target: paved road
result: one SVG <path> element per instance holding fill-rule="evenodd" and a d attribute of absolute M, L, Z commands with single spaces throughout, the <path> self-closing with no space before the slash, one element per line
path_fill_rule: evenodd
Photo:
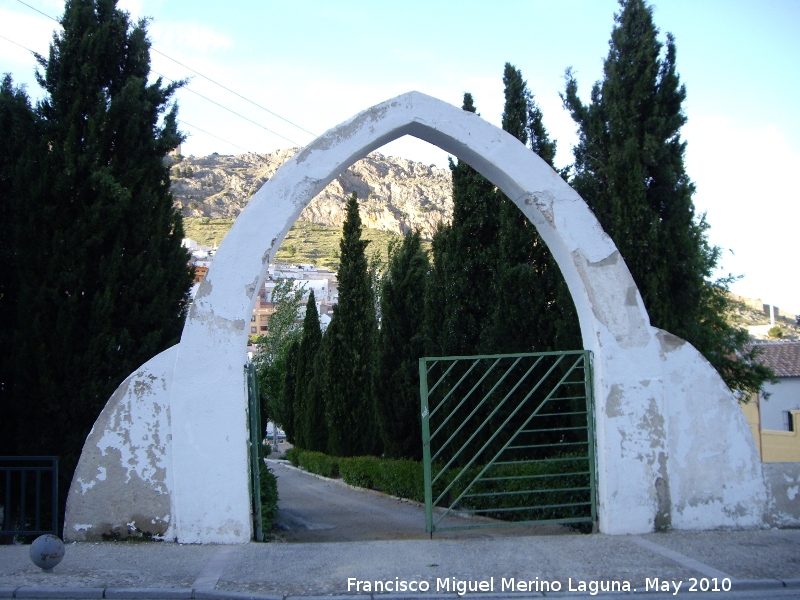
<path fill-rule="evenodd" d="M 267 460 L 268 464 L 278 478 L 279 506 L 276 524 L 281 531 L 279 538 L 289 542 L 324 542 L 429 539 L 430 535 L 425 531 L 425 510 L 422 504 L 389 497 L 375 491 L 356 489 L 339 482 L 317 477 L 278 461 Z M 435 539 L 493 539 L 537 535 L 578 535 L 567 527 L 552 525 L 543 526 L 482 529 L 435 533 Z M 480 521 L 448 516 L 442 525 L 455 525 L 474 524 Z"/>

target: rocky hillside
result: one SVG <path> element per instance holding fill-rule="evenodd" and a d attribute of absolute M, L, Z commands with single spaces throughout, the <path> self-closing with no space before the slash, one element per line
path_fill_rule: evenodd
<path fill-rule="evenodd" d="M 401 234 L 413 228 L 419 228 L 425 238 L 431 238 L 439 221 L 449 222 L 452 217 L 451 175 L 449 171 L 400 158 L 388 157 L 374 152 L 339 175 L 301 214 L 300 219 L 320 225 L 340 227 L 344 220 L 344 203 L 351 193 L 356 192 L 362 203 L 361 217 L 366 227 Z M 185 217 L 235 218 L 253 195 L 297 149 L 290 149 L 268 154 L 247 154 L 232 156 L 214 154 L 204 157 L 178 158 L 171 168 L 173 196 Z"/>

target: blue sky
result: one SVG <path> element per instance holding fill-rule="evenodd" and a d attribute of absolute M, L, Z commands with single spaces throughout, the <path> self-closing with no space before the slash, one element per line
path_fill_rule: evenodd
<path fill-rule="evenodd" d="M 543 111 L 546 126 L 559 145 L 557 165 L 569 164 L 576 127 L 560 104 L 564 69 L 573 66 L 584 98 L 600 77 L 617 4 L 614 0 L 398 2 L 247 1 L 121 0 L 120 5 L 136 16 L 152 17 L 149 29 L 154 49 L 200 72 L 317 135 L 373 104 L 410 90 L 419 90 L 459 106 L 465 90 L 472 93 L 481 116 L 499 125 L 503 102 L 502 71 L 506 60 L 521 70 Z M 793 181 L 800 172 L 800 2 L 793 0 L 662 0 L 653 2 L 655 21 L 661 32 L 676 36 L 678 70 L 689 94 L 683 107 L 689 120 L 682 133 L 688 144 L 685 165 L 698 190 L 694 199 L 699 212 L 707 212 L 710 242 L 724 248 L 722 270 L 745 276 L 731 289 L 800 314 L 800 286 L 797 275 L 798 246 L 795 237 L 800 229 L 800 187 Z M 183 128 L 190 135 L 183 154 L 262 152 L 308 143 L 314 137 L 196 75 L 178 97 Z M 15 0 L 0 0 L 0 35 L 44 54 L 55 23 Z M 0 72 L 9 72 L 38 96 L 30 53 L 0 38 Z M 446 166 L 447 155 L 432 146 L 406 138 L 383 148 L 382 152 Z M 192 72 L 154 51 L 153 70 L 170 78 L 193 76 Z M 59 16 L 64 9 L 62 0 L 24 0 L 47 15 Z M 195 95 L 200 93 L 260 124 L 255 125 Z"/>

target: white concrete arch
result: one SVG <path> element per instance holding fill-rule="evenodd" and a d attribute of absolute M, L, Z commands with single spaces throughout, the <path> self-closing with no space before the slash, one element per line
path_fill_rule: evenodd
<path fill-rule="evenodd" d="M 736 402 L 714 370 L 687 342 L 651 327 L 641 297 L 621 256 L 583 200 L 548 165 L 515 138 L 477 116 L 419 92 L 410 92 L 368 109 L 324 134 L 284 164 L 250 201 L 219 248 L 216 258 L 197 294 L 178 347 L 171 385 L 164 384 L 163 400 L 171 419 L 171 468 L 167 474 L 171 511 L 168 535 L 182 542 L 237 543 L 250 539 L 246 403 L 242 372 L 250 311 L 270 260 L 301 211 L 338 174 L 373 150 L 404 135 L 412 135 L 436 145 L 473 166 L 512 199 L 535 225 L 563 271 L 577 308 L 585 347 L 593 352 L 598 466 L 598 515 L 601 532 L 642 533 L 659 526 L 691 528 L 758 525 L 762 522 L 765 498 L 761 469 L 751 435 Z M 695 458 L 700 451 L 706 459 L 701 469 Z M 717 430 L 723 437 L 709 438 L 708 430 Z"/>

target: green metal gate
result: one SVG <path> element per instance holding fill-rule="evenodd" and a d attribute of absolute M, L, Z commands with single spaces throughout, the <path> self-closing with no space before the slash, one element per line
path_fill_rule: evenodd
<path fill-rule="evenodd" d="M 596 520 L 594 440 L 592 402 L 591 354 L 587 351 L 425 358 L 419 360 L 426 512 L 426 529 L 430 532 L 447 530 L 540 523 L 592 523 Z M 455 520 L 447 517 L 465 513 L 485 519 Z"/>
<path fill-rule="evenodd" d="M 263 532 L 261 511 L 260 466 L 264 458 L 263 451 L 263 441 L 264 433 L 261 426 L 260 411 L 260 402 L 258 382 L 258 377 L 255 367 L 252 363 L 246 363 L 245 368 L 245 373 L 248 395 L 248 413 L 251 479 L 250 484 L 253 529 L 255 541 L 263 541 Z"/>

